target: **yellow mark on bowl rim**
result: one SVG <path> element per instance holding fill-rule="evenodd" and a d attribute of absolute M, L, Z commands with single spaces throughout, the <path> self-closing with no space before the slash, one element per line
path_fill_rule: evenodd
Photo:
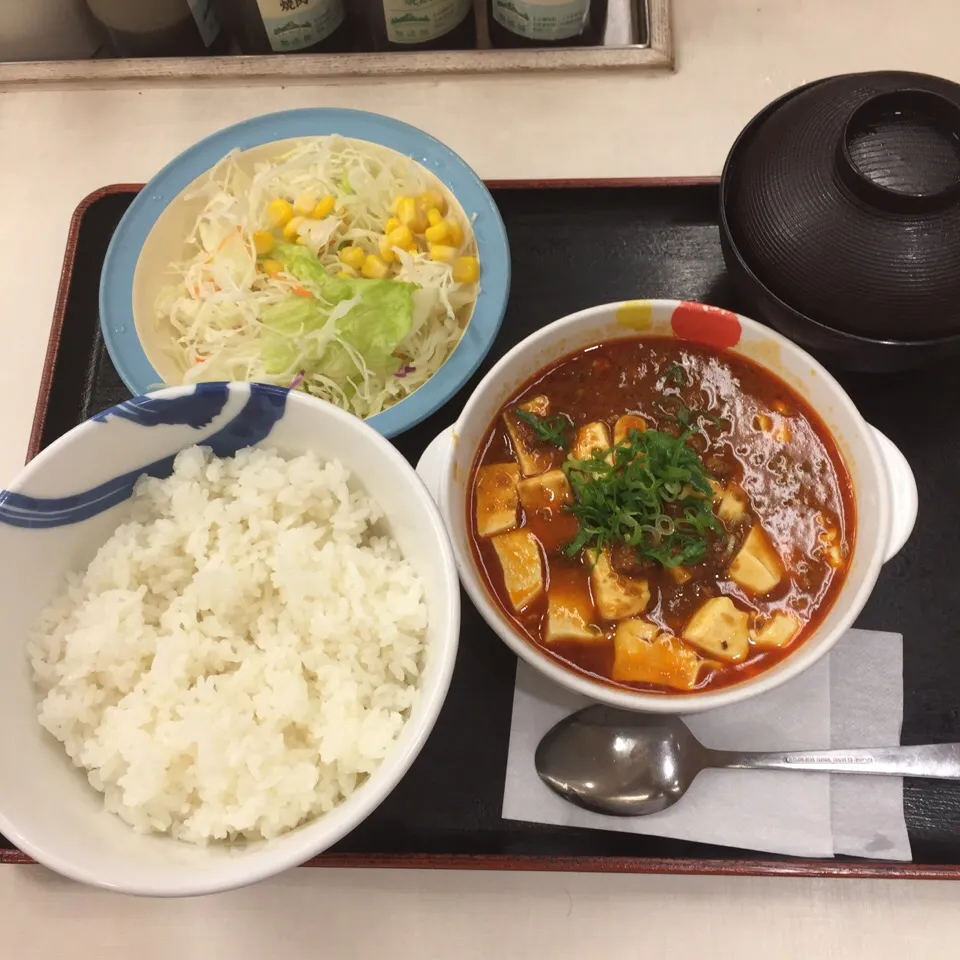
<path fill-rule="evenodd" d="M 647 331 L 651 328 L 653 321 L 653 305 L 648 301 L 639 300 L 626 303 L 617 309 L 616 320 L 620 325 L 639 332 Z"/>
<path fill-rule="evenodd" d="M 459 465 L 455 455 L 457 446 L 459 442 L 459 435 L 456 429 L 451 429 L 451 456 L 453 457 L 452 472 L 452 478 L 454 482 L 459 482 Z"/>

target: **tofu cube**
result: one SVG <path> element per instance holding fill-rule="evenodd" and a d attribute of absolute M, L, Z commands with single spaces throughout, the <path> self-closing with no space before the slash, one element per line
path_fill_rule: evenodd
<path fill-rule="evenodd" d="M 647 580 L 628 577 L 617 572 L 611 565 L 609 553 L 605 550 L 598 554 L 594 553 L 591 574 L 591 587 L 600 617 L 605 620 L 614 621 L 636 616 L 645 610 L 650 600 L 650 592 Z"/>
<path fill-rule="evenodd" d="M 516 611 L 520 612 L 544 593 L 544 580 L 543 563 L 539 544 L 536 537 L 530 531 L 522 529 L 497 535 L 491 541 L 500 563 L 505 587 L 511 603 Z"/>
<path fill-rule="evenodd" d="M 549 398 L 544 395 L 537 395 L 528 400 L 518 405 L 522 409 L 533 414 L 538 417 L 547 417 L 550 413 L 550 405 Z"/>
<path fill-rule="evenodd" d="M 520 502 L 525 510 L 525 526 L 536 534 L 545 553 L 549 555 L 564 548 L 577 534 L 579 527 L 577 519 L 564 506 L 575 499 L 563 470 L 555 469 L 539 475 L 521 480 L 518 486 Z"/>
<path fill-rule="evenodd" d="M 639 619 L 630 619 L 618 624 L 614 635 L 616 644 L 622 642 L 626 645 L 627 641 L 650 643 L 662 632 L 658 626 L 648 621 Z"/>
<path fill-rule="evenodd" d="M 739 485 L 732 483 L 723 491 L 716 513 L 719 519 L 727 523 L 733 523 L 740 520 L 746 513 L 749 505 L 747 494 Z"/>
<path fill-rule="evenodd" d="M 779 648 L 787 645 L 796 637 L 802 626 L 801 620 L 793 614 L 783 611 L 778 611 L 758 629 L 751 629 L 750 638 L 756 646 L 764 648 Z"/>
<path fill-rule="evenodd" d="M 644 418 L 636 415 L 629 414 L 620 417 L 615 423 L 613 437 L 615 445 L 627 439 L 631 431 L 635 430 L 639 432 L 644 432 L 647 428 L 647 424 Z"/>
<path fill-rule="evenodd" d="M 688 582 L 692 579 L 692 574 L 688 568 L 681 565 L 666 568 L 667 572 L 677 585 L 681 586 Z"/>
<path fill-rule="evenodd" d="M 586 580 L 567 578 L 560 578 L 552 580 L 548 594 L 547 620 L 545 634 L 545 643 L 550 644 L 567 641 L 586 642 L 607 642 L 607 639 L 599 627 L 593 624 L 594 610 Z"/>
<path fill-rule="evenodd" d="M 586 424 L 578 428 L 570 456 L 574 459 L 585 460 L 590 458 L 594 452 L 608 449 L 612 446 L 608 427 L 605 423 L 599 421 Z"/>
<path fill-rule="evenodd" d="M 521 470 L 524 477 L 535 476 L 553 467 L 554 457 L 553 451 L 528 444 L 525 439 L 526 432 L 516 414 L 511 409 L 504 412 L 503 419 Z M 539 417 L 549 416 L 550 409 L 549 400 L 546 396 L 538 395 L 525 402 L 518 405 L 519 409 L 532 413 Z"/>
<path fill-rule="evenodd" d="M 728 571 L 731 578 L 746 591 L 758 596 L 766 595 L 779 584 L 783 575 L 783 568 L 779 557 L 761 526 L 755 525 L 751 529 L 742 546 L 732 561 Z"/>
<path fill-rule="evenodd" d="M 526 512 L 533 513 L 542 510 L 555 511 L 573 500 L 572 492 L 566 476 L 562 469 L 548 471 L 540 475 L 519 481 L 518 486 L 519 499 Z"/>
<path fill-rule="evenodd" d="M 683 639 L 720 660 L 738 662 L 746 658 L 748 651 L 749 629 L 749 615 L 737 608 L 729 597 L 717 597 L 706 601 L 697 611 L 687 624 L 682 633 Z"/>
<path fill-rule="evenodd" d="M 518 464 L 512 463 L 483 465 L 477 472 L 476 501 L 476 523 L 478 536 L 487 537 L 514 529 L 517 525 L 519 504 L 518 487 L 520 472 Z"/>
<path fill-rule="evenodd" d="M 611 677 L 615 682 L 632 683 L 647 683 L 666 686 L 680 690 L 689 690 L 695 688 L 702 662 L 696 653 L 682 644 L 677 638 L 665 633 L 659 633 L 654 625 L 641 620 L 627 620 L 618 624 L 614 637 L 614 656 Z"/>

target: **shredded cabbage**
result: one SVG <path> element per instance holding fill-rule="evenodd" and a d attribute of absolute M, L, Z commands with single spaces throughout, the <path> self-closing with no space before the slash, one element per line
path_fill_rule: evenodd
<path fill-rule="evenodd" d="M 389 279 L 343 279 L 338 250 L 348 244 L 376 254 L 397 196 L 416 196 L 440 184 L 416 163 L 384 148 L 334 136 L 306 139 L 272 162 L 257 163 L 251 176 L 232 151 L 187 198 L 205 202 L 188 241 L 190 258 L 170 266 L 176 281 L 163 289 L 157 301 L 157 322 L 172 326 L 184 381 L 251 380 L 295 387 L 334 403 L 362 417 L 371 417 L 411 394 L 439 369 L 462 337 L 479 285 L 456 283 L 451 264 L 432 260 L 426 252 L 394 249 L 396 260 Z M 267 275 L 254 246 L 254 233 L 270 228 L 266 207 L 277 198 L 292 200 L 303 194 L 334 196 L 335 214 L 299 225 L 299 244 L 278 242 L 266 258 L 278 261 L 284 270 Z"/>

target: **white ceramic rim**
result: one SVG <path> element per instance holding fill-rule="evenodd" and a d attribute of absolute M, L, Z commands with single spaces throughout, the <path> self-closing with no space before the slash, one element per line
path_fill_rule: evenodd
<path fill-rule="evenodd" d="M 681 694 L 653 694 L 610 686 L 562 666 L 520 635 L 487 592 L 472 556 L 463 557 L 455 539 L 453 545 L 464 588 L 484 619 L 516 655 L 560 685 L 596 701 L 626 710 L 664 714 L 691 714 L 725 706 L 757 696 L 793 679 L 826 654 L 852 625 L 869 598 L 890 549 L 893 519 L 891 471 L 885 463 L 877 437 L 842 387 L 822 365 L 793 342 L 765 325 L 738 314 L 742 326 L 776 343 L 782 350 L 804 359 L 829 388 L 845 418 L 863 440 L 870 459 L 870 470 L 878 480 L 878 514 L 871 519 L 880 526 L 879 548 L 869 559 L 863 579 L 852 595 L 844 584 L 834 603 L 835 607 L 843 597 L 849 608 L 834 630 L 817 645 L 810 642 L 819 634 L 815 631 L 796 651 L 781 660 L 777 670 L 761 673 L 749 681 L 710 691 Z M 566 329 L 594 317 L 606 316 L 630 305 L 630 300 L 595 306 L 558 319 L 525 338 L 504 355 L 481 380 L 466 403 L 453 429 L 455 436 L 463 433 L 463 425 L 470 421 L 484 391 L 494 383 L 513 357 L 561 337 Z M 462 522 L 461 518 L 451 518 L 454 456 L 445 458 L 439 480 L 440 509 L 447 523 Z M 654 308 L 677 308 L 682 300 L 643 300 Z M 753 362 L 765 367 L 761 360 L 752 357 Z M 858 514 L 857 527 L 863 521 Z"/>
<path fill-rule="evenodd" d="M 271 851 L 271 841 L 266 841 L 245 860 L 224 858 L 221 869 L 205 874 L 202 880 L 193 880 L 185 868 L 183 882 L 159 884 L 147 881 L 110 882 L 85 866 L 49 850 L 42 841 L 23 835 L 0 809 L 0 830 L 16 847 L 42 865 L 70 879 L 113 892 L 152 897 L 182 897 L 224 892 L 252 884 L 300 865 L 328 849 L 362 823 L 390 795 L 412 766 L 432 731 L 448 694 L 458 653 L 461 606 L 457 567 L 448 531 L 438 507 L 420 476 L 392 443 L 360 419 L 328 402 L 294 391 L 288 391 L 287 403 L 322 406 L 325 415 L 342 420 L 348 427 L 366 435 L 384 461 L 385 468 L 393 470 L 398 482 L 405 482 L 427 511 L 431 525 L 420 535 L 431 537 L 440 555 L 448 598 L 446 622 L 437 629 L 450 638 L 437 652 L 435 696 L 424 707 L 415 729 L 405 724 L 406 741 L 389 752 L 372 776 L 374 789 L 360 789 L 333 810 L 276 839 L 289 839 L 283 847 Z M 61 448 L 82 440 L 84 433 L 101 426 L 89 419 L 71 429 L 25 465 L 8 487 L 15 490 L 56 457 Z M 155 400 L 191 393 L 194 385 L 181 385 L 154 392 L 149 396 Z M 231 383 L 230 387 L 249 391 L 250 383 Z M 294 832 L 299 843 L 291 842 Z"/>

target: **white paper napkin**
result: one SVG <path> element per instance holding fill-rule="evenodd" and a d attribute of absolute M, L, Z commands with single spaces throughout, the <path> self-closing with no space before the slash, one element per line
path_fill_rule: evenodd
<path fill-rule="evenodd" d="M 504 819 L 646 834 L 804 857 L 831 857 L 838 854 L 898 860 L 912 859 L 904 820 L 901 778 L 795 772 L 707 770 L 700 774 L 683 800 L 667 811 L 646 817 L 620 818 L 590 813 L 563 800 L 541 783 L 534 769 L 533 755 L 540 738 L 560 719 L 590 702 L 557 686 L 521 661 L 517 672 L 503 809 Z M 899 745 L 902 716 L 902 637 L 898 634 L 851 630 L 826 658 L 783 686 L 744 703 L 685 718 L 694 733 L 705 745 L 719 749 L 770 750 Z"/>

